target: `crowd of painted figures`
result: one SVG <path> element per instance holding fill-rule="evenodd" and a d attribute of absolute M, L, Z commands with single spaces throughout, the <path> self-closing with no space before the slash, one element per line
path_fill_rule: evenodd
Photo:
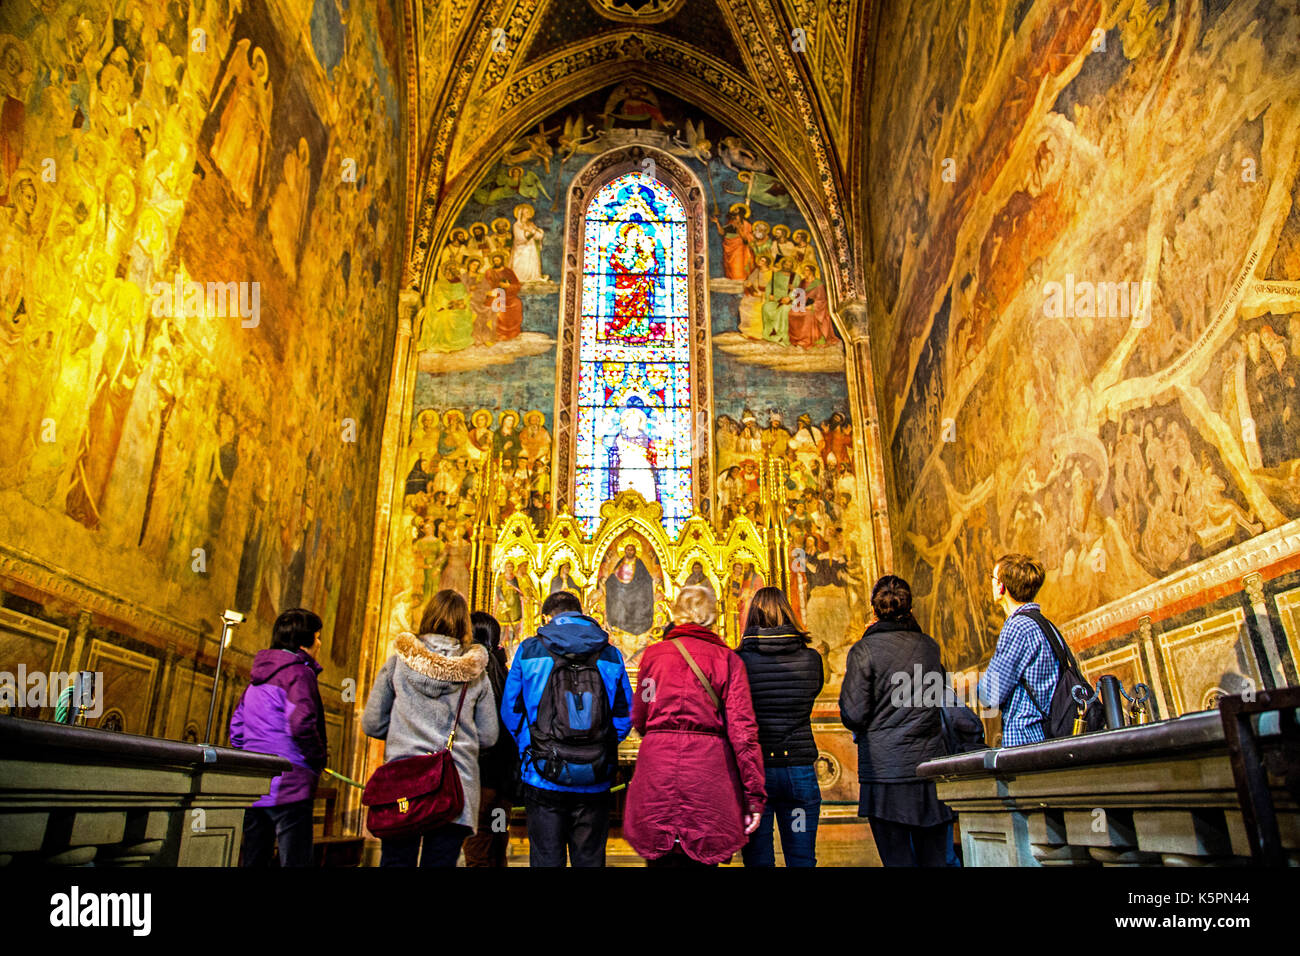
<path fill-rule="evenodd" d="M 550 281 L 541 271 L 541 249 L 544 232 L 534 221 L 534 206 L 523 202 L 513 209 L 514 222 L 500 216 L 489 225 L 479 221 L 466 228 L 453 229 L 440 255 L 436 277 L 426 301 L 418 346 L 420 351 L 456 352 L 474 345 L 489 345 L 516 338 L 522 333 L 523 309 L 520 294 Z"/>
<path fill-rule="evenodd" d="M 803 348 L 833 346 L 839 341 L 832 327 L 826 290 L 807 229 L 793 229 L 782 223 L 770 225 L 761 219 L 751 223 L 749 206 L 737 202 L 730 207 L 725 224 L 715 220 L 723 245 L 723 269 L 726 279 L 742 283 L 738 331 L 747 338 Z"/>
<path fill-rule="evenodd" d="M 415 554 L 413 587 L 425 597 L 444 587 L 468 592 L 472 528 L 487 510 L 496 523 L 519 511 L 527 514 L 541 533 L 548 527 L 551 510 L 550 464 L 551 438 L 541 411 L 500 411 L 493 429 L 493 412 L 481 408 L 468 415 L 460 408 L 440 411 L 426 408 L 416 416 L 416 424 L 408 452 L 404 505 Z"/>
<path fill-rule="evenodd" d="M 745 409 L 738 420 L 726 414 L 718 418 L 716 436 L 718 463 L 718 509 L 724 525 L 743 515 L 763 525 L 764 475 L 774 461 L 779 466 L 775 473 L 784 484 L 784 521 L 790 541 L 791 600 L 801 612 L 813 589 L 822 585 L 840 585 L 849 562 L 849 532 L 856 489 L 852 449 L 852 424 L 846 413 L 836 410 L 818 424 L 809 414 L 799 414 L 793 431 L 786 427 L 782 413 L 770 410 L 765 428 L 751 410 Z M 776 499 L 771 489 L 766 498 Z"/>

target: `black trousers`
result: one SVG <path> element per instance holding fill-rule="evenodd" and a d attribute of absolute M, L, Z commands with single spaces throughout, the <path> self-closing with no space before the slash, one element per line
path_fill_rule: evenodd
<path fill-rule="evenodd" d="M 473 832 L 470 827 L 455 823 L 447 823 L 422 835 L 381 840 L 381 867 L 416 867 L 418 857 L 419 868 L 455 868 L 464 840 Z M 421 843 L 424 851 L 421 855 Z"/>
<path fill-rule="evenodd" d="M 273 853 L 278 842 L 280 867 L 308 867 L 313 865 L 312 799 L 282 805 L 266 807 L 250 807 L 244 812 L 242 865 L 246 867 L 267 867 L 271 865 Z"/>
<path fill-rule="evenodd" d="M 925 867 L 946 867 L 950 837 L 949 823 L 945 822 L 935 826 L 923 827 L 900 824 L 873 817 L 869 819 L 876 846 L 884 866 Z"/>
<path fill-rule="evenodd" d="M 605 867 L 611 796 L 608 792 L 592 794 L 565 794 L 553 797 L 530 787 L 525 787 L 525 800 L 531 867 L 565 867 L 567 862 L 574 867 Z"/>

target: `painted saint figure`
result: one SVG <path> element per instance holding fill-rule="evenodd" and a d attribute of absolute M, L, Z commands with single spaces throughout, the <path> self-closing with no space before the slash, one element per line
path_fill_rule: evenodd
<path fill-rule="evenodd" d="M 618 241 L 608 258 L 614 275 L 614 314 L 606 319 L 606 337 L 638 342 L 655 337 L 652 322 L 655 315 L 654 298 L 654 275 L 660 267 L 658 242 L 646 230 L 640 222 L 628 222 L 620 228 Z M 658 324 L 662 336 L 662 319 Z"/>
<path fill-rule="evenodd" d="M 541 273 L 541 250 L 544 232 L 534 221 L 535 212 L 532 205 L 524 203 L 515 207 L 514 212 L 515 220 L 512 227 L 513 237 L 512 266 L 514 272 L 521 283 L 548 281 L 549 277 Z"/>
<path fill-rule="evenodd" d="M 566 591 L 573 594 L 581 599 L 582 595 L 581 587 L 571 574 L 571 563 L 566 561 L 561 564 L 551 582 L 549 590 L 550 594 Z"/>
<path fill-rule="evenodd" d="M 660 501 L 657 473 L 658 457 L 654 442 L 649 433 L 647 411 L 642 398 L 634 395 L 629 400 L 628 407 L 620 414 L 618 431 L 606 439 L 608 446 L 608 464 L 607 497 L 611 499 L 621 492 L 631 490 L 637 491 L 648 502 Z"/>
<path fill-rule="evenodd" d="M 751 246 L 753 239 L 753 229 L 748 219 L 749 209 L 744 203 L 734 203 L 729 210 L 725 226 L 714 217 L 715 224 L 722 238 L 724 274 L 729 279 L 743 281 L 748 277 L 754 266 L 754 258 Z"/>
<path fill-rule="evenodd" d="M 485 276 L 489 289 L 488 300 L 495 317 L 495 332 L 498 340 L 516 339 L 522 331 L 523 307 L 518 294 L 523 285 L 514 271 L 507 265 L 504 254 L 496 252 L 491 254 L 491 266 Z"/>
<path fill-rule="evenodd" d="M 638 635 L 649 631 L 653 623 L 654 613 L 654 584 L 651 574 L 639 555 L 637 545 L 630 542 L 624 548 L 623 556 L 604 581 L 606 621 L 612 626 L 630 634 Z"/>
<path fill-rule="evenodd" d="M 219 169 L 225 174 L 235 195 L 245 207 L 251 207 L 255 189 L 260 185 L 270 145 L 270 119 L 272 111 L 272 97 L 266 53 L 259 47 L 253 48 L 249 57 L 250 40 L 246 38 L 238 42 L 230 61 L 231 65 L 212 104 L 217 104 L 233 81 L 234 87 L 222 113 L 219 127 L 213 138 L 209 153 Z"/>

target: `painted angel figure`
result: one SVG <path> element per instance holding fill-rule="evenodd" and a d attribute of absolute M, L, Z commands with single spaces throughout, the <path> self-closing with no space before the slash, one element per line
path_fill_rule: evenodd
<path fill-rule="evenodd" d="M 673 142 L 680 149 L 684 155 L 692 157 L 706 163 L 712 158 L 712 142 L 705 136 L 704 123 L 702 119 L 698 124 L 688 118 L 685 123 L 686 139 L 682 140 L 680 132 L 674 134 Z"/>
<path fill-rule="evenodd" d="M 213 103 L 219 103 L 227 88 L 234 84 L 209 151 L 216 165 L 228 179 L 235 195 L 245 207 L 251 207 L 255 190 L 262 182 L 270 140 L 270 124 L 273 94 L 269 82 L 269 69 L 265 52 L 259 47 L 253 47 L 249 56 L 250 40 L 246 37 L 237 44 L 228 69 Z"/>

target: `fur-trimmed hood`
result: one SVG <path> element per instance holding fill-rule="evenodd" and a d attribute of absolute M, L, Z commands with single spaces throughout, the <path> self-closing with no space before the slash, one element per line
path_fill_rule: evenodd
<path fill-rule="evenodd" d="M 489 654 L 485 647 L 475 644 L 465 649 L 453 638 L 438 634 L 426 634 L 418 637 L 408 632 L 402 632 L 397 638 L 395 649 L 398 660 L 412 671 L 412 684 L 431 697 L 441 696 L 454 689 L 458 692 L 460 685 L 474 681 L 485 671 Z"/>

